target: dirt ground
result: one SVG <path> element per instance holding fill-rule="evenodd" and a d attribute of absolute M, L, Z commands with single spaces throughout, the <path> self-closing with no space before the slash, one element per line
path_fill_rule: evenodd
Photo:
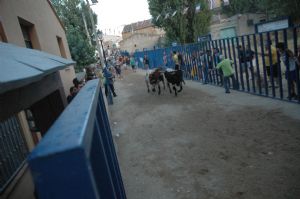
<path fill-rule="evenodd" d="M 140 71 L 136 73 L 128 72 L 123 80 L 118 80 L 115 85 L 118 97 L 114 98 L 114 105 L 109 107 L 109 113 L 124 182 L 128 199 L 253 199 L 300 199 L 300 105 L 256 96 L 240 92 L 224 93 L 224 89 L 195 82 L 187 81 L 182 93 L 175 97 L 165 90 L 160 97 L 155 93 L 147 93 L 143 73 Z"/>

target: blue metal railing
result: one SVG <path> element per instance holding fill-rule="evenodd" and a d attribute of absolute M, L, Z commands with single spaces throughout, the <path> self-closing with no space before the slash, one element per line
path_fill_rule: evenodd
<path fill-rule="evenodd" d="M 184 64 L 181 65 L 181 68 L 184 72 L 184 77 L 188 79 L 220 86 L 222 85 L 222 76 L 219 71 L 209 70 L 215 68 L 218 63 L 215 60 L 214 49 L 218 49 L 223 56 L 234 61 L 233 67 L 235 71 L 235 75 L 237 82 L 238 90 L 252 94 L 293 102 L 300 103 L 300 92 L 299 65 L 296 63 L 296 70 L 291 72 L 289 64 L 281 60 L 279 53 L 277 53 L 276 63 L 271 63 L 275 61 L 270 55 L 273 52 L 271 46 L 264 46 L 271 42 L 274 48 L 279 42 L 283 42 L 285 46 L 296 55 L 299 53 L 298 51 L 300 36 L 299 32 L 300 26 L 274 31 L 255 34 L 251 34 L 237 37 L 213 40 L 178 46 L 138 52 L 134 55 L 139 64 L 137 65 L 141 68 L 143 67 L 142 60 L 145 54 L 148 56 L 150 63 L 150 68 L 166 66 L 170 68 L 174 68 L 174 64 L 172 60 L 172 51 L 178 52 L 182 55 Z M 240 59 L 240 51 L 245 53 L 247 49 L 247 45 L 253 52 L 253 60 L 244 62 Z M 298 98 L 291 95 L 294 91 Z M 236 48 L 241 45 L 241 51 Z M 166 64 L 163 60 L 167 60 Z"/>
<path fill-rule="evenodd" d="M 76 97 L 65 110 L 50 129 L 29 157 L 29 164 L 34 181 L 37 195 L 39 199 L 64 199 L 68 198 L 77 199 L 99 199 L 103 198 L 120 199 L 125 199 L 126 196 L 121 176 L 109 123 L 99 81 L 97 80 L 91 80 L 83 87 Z"/>
<path fill-rule="evenodd" d="M 2 192 L 15 176 L 23 165 L 29 152 L 25 143 L 25 140 L 21 131 L 20 125 L 18 120 L 16 116 L 13 116 L 4 121 L 0 122 L 0 192 Z"/>

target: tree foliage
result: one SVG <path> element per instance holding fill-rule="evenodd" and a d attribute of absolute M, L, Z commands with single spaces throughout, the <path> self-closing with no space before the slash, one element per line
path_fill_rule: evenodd
<path fill-rule="evenodd" d="M 199 35 L 207 34 L 211 17 L 211 13 L 208 9 L 207 0 L 148 0 L 149 7 L 150 13 L 153 18 L 153 23 L 158 27 L 162 28 L 166 31 L 166 35 L 167 45 L 175 41 L 181 43 L 190 43 L 195 42 Z M 201 5 L 201 11 L 196 14 L 195 8 L 198 3 L 202 4 Z M 186 14 L 182 13 L 185 8 L 189 8 Z M 176 10 L 177 12 L 173 17 L 171 16 Z M 169 17 L 165 18 L 168 12 Z M 157 21 L 156 19 L 160 15 Z"/>
<path fill-rule="evenodd" d="M 300 1 L 298 0 L 230 0 L 230 4 L 227 6 L 222 6 L 222 12 L 230 16 L 232 15 L 246 13 L 264 13 L 267 15 L 268 19 L 276 18 L 284 16 L 289 16 L 295 21 L 300 20 L 300 16 L 299 12 L 300 8 Z"/>
<path fill-rule="evenodd" d="M 59 17 L 63 23 L 66 30 L 66 34 L 72 58 L 74 60 L 78 63 L 75 67 L 75 71 L 80 71 L 83 67 L 95 62 L 96 61 L 95 54 L 95 47 L 96 43 L 92 38 L 92 45 L 89 44 L 89 39 L 86 32 L 83 19 L 83 15 L 85 16 L 89 35 L 93 36 L 93 31 L 88 8 L 87 5 L 80 0 L 52 0 L 52 3 Z M 97 15 L 93 12 L 93 17 L 96 24 L 97 22 Z"/>

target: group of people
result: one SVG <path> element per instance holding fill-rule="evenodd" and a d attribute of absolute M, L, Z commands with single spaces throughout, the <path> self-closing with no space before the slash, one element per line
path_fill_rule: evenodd
<path fill-rule="evenodd" d="M 203 84 L 205 84 L 212 81 L 213 73 L 220 78 L 219 84 L 224 86 L 226 93 L 230 93 L 229 88 L 229 79 L 232 79 L 233 88 L 238 88 L 237 82 L 232 64 L 234 63 L 233 60 L 227 59 L 222 54 L 218 48 L 213 48 L 213 51 L 209 50 L 203 51 L 196 51 L 192 52 L 188 59 L 190 67 L 185 64 L 185 56 L 179 52 L 173 51 L 172 56 L 172 60 L 175 66 L 177 65 L 187 73 L 193 79 L 196 77 L 202 80 Z M 300 58 L 300 47 L 298 51 L 298 55 L 294 55 L 292 51 L 285 47 L 284 43 L 280 42 L 273 46 L 271 40 L 265 43 L 264 52 L 257 54 L 262 56 L 265 65 L 266 75 L 271 86 L 273 81 L 277 89 L 279 84 L 280 66 L 280 62 L 284 64 L 285 68 L 285 77 L 288 83 L 289 91 L 290 95 L 287 98 L 297 98 L 296 91 L 296 83 L 297 63 L 299 66 Z M 251 81 L 253 77 L 257 79 L 260 75 L 256 70 L 255 53 L 247 44 L 245 48 L 241 45 L 237 45 L 237 57 L 241 74 L 245 74 Z M 164 51 L 163 58 L 163 62 L 166 67 L 168 61 L 166 53 Z M 280 60 L 277 59 L 277 54 L 280 54 Z"/>
<path fill-rule="evenodd" d="M 76 78 L 74 78 L 73 81 L 73 85 L 74 86 L 70 87 L 70 93 L 67 97 L 67 102 L 70 103 L 71 103 L 71 102 L 83 86 L 84 86 L 85 82 L 86 81 L 80 81 Z"/>

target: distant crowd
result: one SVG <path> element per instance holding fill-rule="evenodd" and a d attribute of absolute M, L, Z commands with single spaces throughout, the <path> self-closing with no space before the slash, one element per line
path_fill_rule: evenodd
<path fill-rule="evenodd" d="M 73 79 L 73 85 L 74 86 L 70 87 L 70 92 L 67 98 L 68 103 L 70 103 L 74 98 L 87 81 L 99 78 L 101 81 L 105 89 L 105 95 L 108 96 L 109 94 L 109 90 L 110 90 L 113 96 L 117 98 L 117 95 L 115 89 L 114 83 L 116 79 L 123 80 L 123 70 L 127 70 L 130 66 L 133 72 L 136 72 L 136 66 L 137 64 L 132 54 L 131 56 L 130 56 L 114 55 L 108 57 L 105 64 L 106 65 L 102 70 L 100 64 L 96 64 L 95 66 L 89 66 L 85 68 L 84 73 L 85 71 L 85 75 L 80 81 L 77 77 Z"/>

